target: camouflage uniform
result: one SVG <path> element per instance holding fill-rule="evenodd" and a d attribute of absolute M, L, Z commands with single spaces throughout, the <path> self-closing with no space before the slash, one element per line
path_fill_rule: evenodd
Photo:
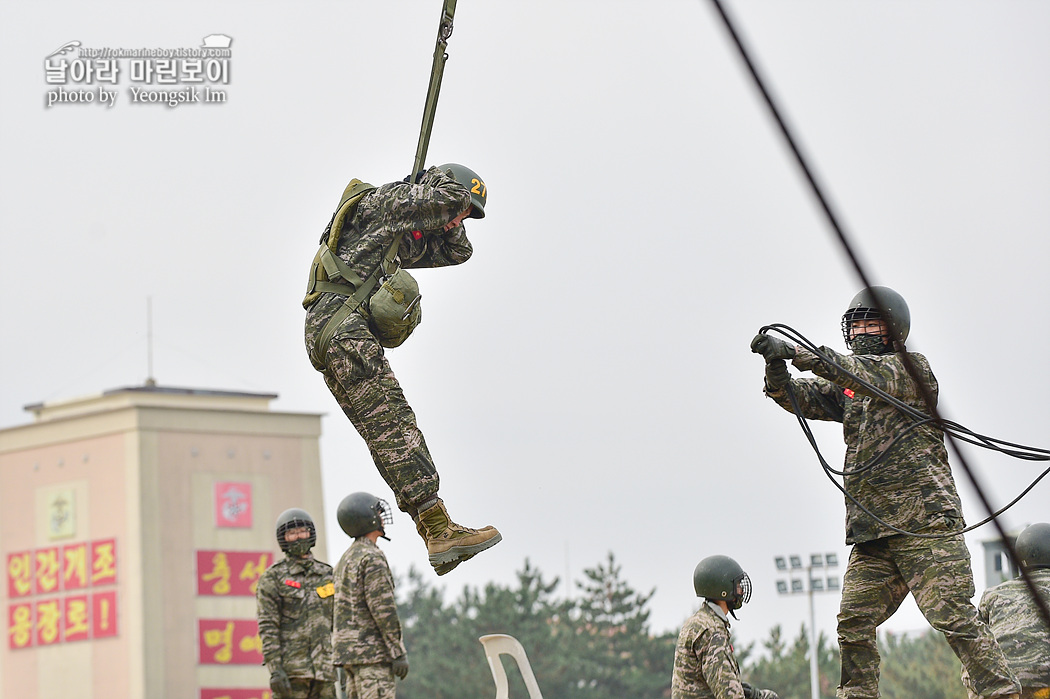
<path fill-rule="evenodd" d="M 418 506 L 436 497 L 440 480 L 414 415 L 384 354 L 384 349 L 370 331 L 365 317 L 352 312 L 336 331 L 320 366 L 314 368 L 322 372 L 333 396 L 367 444 L 377 468 L 394 493 L 398 507 L 415 517 Z M 472 247 L 461 224 L 446 232 L 442 228 L 471 205 L 470 192 L 440 169 L 431 167 L 417 185 L 399 182 L 383 185 L 363 197 L 342 232 L 336 254 L 364 281 L 379 265 L 397 233 L 403 233 L 398 252 L 402 268 L 439 267 L 463 263 L 472 255 Z M 344 297 L 326 292 L 307 311 L 305 330 L 306 348 L 311 355 L 329 318 L 343 303 Z"/>
<path fill-rule="evenodd" d="M 969 672 L 972 690 L 980 697 L 1007 695 L 1020 691 L 997 644 L 970 601 L 975 592 L 969 554 L 962 535 L 931 539 L 902 536 L 875 521 L 846 498 L 846 544 L 854 544 L 844 578 L 838 623 L 838 638 L 841 654 L 841 678 L 837 697 L 878 697 L 879 660 L 875 629 L 895 612 L 909 591 L 932 626 L 941 632 Z M 821 377 L 789 381 L 804 417 L 842 422 L 846 446 L 844 488 L 874 514 L 902 530 L 923 534 L 935 534 L 963 528 L 963 516 L 941 432 L 927 424 L 918 426 L 890 404 L 866 394 L 861 384 L 799 347 L 793 365 Z M 925 410 L 924 401 L 898 355 L 841 355 L 823 346 L 820 351 L 849 371 L 912 407 Z M 939 387 L 924 355 L 908 354 L 935 396 Z M 767 385 L 766 394 L 788 411 L 792 410 L 786 389 L 770 390 Z M 874 466 L 864 468 L 877 456 Z"/>
<path fill-rule="evenodd" d="M 675 654 L 671 691 L 671 699 L 743 699 L 744 692 L 739 675 L 739 668 L 730 642 L 729 621 L 726 615 L 718 605 L 704 601 L 698 611 L 686 621 L 678 637 Z M 769 690 L 760 690 L 761 699 L 773 699 L 777 695 Z"/>
<path fill-rule="evenodd" d="M 276 665 L 283 667 L 291 682 L 293 693 L 285 697 L 274 694 L 273 699 L 335 699 L 335 671 L 332 662 L 331 634 L 334 602 L 332 567 L 311 557 L 303 558 L 287 556 L 266 570 L 260 578 L 257 588 L 257 618 L 264 662 L 270 668 Z"/>
<path fill-rule="evenodd" d="M 1021 578 L 1004 582 L 985 591 L 979 605 L 979 616 L 989 627 L 999 643 L 1009 665 L 1022 685 L 1022 699 L 1050 699 L 1050 633 L 1031 597 L 1031 593 Z M 1043 599 L 1050 605 L 1050 569 L 1036 569 L 1029 573 Z M 967 682 L 965 670 L 962 681 Z"/>
<path fill-rule="evenodd" d="M 406 653 L 395 601 L 393 579 L 384 553 L 368 537 L 358 537 L 344 554 L 335 568 L 335 606 L 332 639 L 334 664 L 344 667 L 350 687 L 349 695 L 358 699 L 368 699 L 394 697 L 394 677 L 390 663 Z"/>

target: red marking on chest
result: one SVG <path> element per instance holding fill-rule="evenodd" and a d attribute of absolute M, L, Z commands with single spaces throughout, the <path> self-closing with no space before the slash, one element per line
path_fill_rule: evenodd
<path fill-rule="evenodd" d="M 411 232 L 411 236 L 412 234 L 414 240 L 420 240 L 423 236 L 422 232 L 419 230 L 414 230 Z"/>
<path fill-rule="evenodd" d="M 844 389 L 843 393 L 849 398 L 853 398 L 855 394 L 853 390 L 846 388 L 848 389 Z"/>
<path fill-rule="evenodd" d="M 283 581 L 285 585 L 299 589 L 301 587 L 301 583 L 297 581 L 291 579 L 287 579 Z"/>

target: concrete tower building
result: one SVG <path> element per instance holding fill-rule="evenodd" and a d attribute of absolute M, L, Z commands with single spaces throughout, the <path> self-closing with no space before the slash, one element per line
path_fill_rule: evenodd
<path fill-rule="evenodd" d="M 0 556 L 7 576 L 0 600 L 7 622 L 7 638 L 0 651 L 0 699 L 262 699 L 269 694 L 267 671 L 263 668 L 255 619 L 255 583 L 263 570 L 281 557 L 273 527 L 278 514 L 291 506 L 306 509 L 320 525 L 324 520 L 319 457 L 320 415 L 270 411 L 271 394 L 168 388 L 149 385 L 114 390 L 88 398 L 28 406 L 35 419 L 32 423 L 0 430 Z M 323 527 L 319 527 L 316 552 L 326 551 Z"/>

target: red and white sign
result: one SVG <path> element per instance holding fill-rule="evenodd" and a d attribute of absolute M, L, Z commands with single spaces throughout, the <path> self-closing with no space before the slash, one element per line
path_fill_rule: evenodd
<path fill-rule="evenodd" d="M 252 488 L 250 483 L 238 482 L 216 482 L 215 487 L 215 517 L 216 527 L 225 528 L 250 528 L 252 524 Z"/>

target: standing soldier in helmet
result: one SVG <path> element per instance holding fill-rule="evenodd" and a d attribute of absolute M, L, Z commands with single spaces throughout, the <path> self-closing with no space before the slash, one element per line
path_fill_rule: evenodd
<path fill-rule="evenodd" d="M 379 537 L 386 538 L 385 527 L 392 523 L 391 510 L 386 502 L 368 493 L 358 492 L 346 496 L 338 506 L 337 517 L 342 530 L 355 540 L 338 561 L 335 576 L 335 605 L 332 638 L 334 664 L 344 669 L 347 685 L 347 694 L 352 699 L 392 699 L 395 695 L 395 677 L 402 679 L 407 676 L 409 667 L 395 600 L 393 579 L 385 556 L 376 544 Z"/>
<path fill-rule="evenodd" d="M 274 699 L 335 699 L 335 672 L 332 662 L 331 638 L 334 595 L 332 567 L 312 557 L 311 550 L 316 542 L 316 529 L 311 516 L 303 510 L 294 508 L 281 513 L 276 522 L 276 538 L 285 557 L 267 569 L 260 578 L 257 588 L 257 618 L 264 662 L 271 674 L 270 683 Z"/>
<path fill-rule="evenodd" d="M 421 318 L 419 289 L 404 268 L 437 267 L 464 263 L 473 252 L 463 225 L 464 218 L 483 218 L 488 188 L 476 173 L 461 165 L 447 164 L 419 173 L 416 183 L 396 182 L 376 187 L 354 180 L 345 190 L 340 205 L 321 239 L 322 245 L 314 261 L 304 305 L 306 309 L 305 342 L 313 366 L 322 373 L 333 396 L 367 444 L 379 472 L 393 492 L 398 507 L 413 518 L 428 550 L 430 562 L 439 576 L 500 541 L 500 532 L 490 526 L 475 531 L 452 521 L 438 493 L 439 476 L 414 415 L 385 356 L 384 348 L 401 344 Z"/>
<path fill-rule="evenodd" d="M 672 699 L 779 699 L 774 691 L 757 689 L 740 680 L 740 673 L 730 640 L 728 615 L 732 613 L 750 600 L 751 580 L 735 560 L 727 556 L 716 555 L 705 558 L 697 564 L 693 574 L 695 594 L 704 600 L 697 612 L 687 620 L 679 635 L 676 647 L 671 690 Z"/>
<path fill-rule="evenodd" d="M 1006 581 L 985 591 L 979 605 L 979 616 L 989 627 L 996 638 L 1009 664 L 1022 686 L 1021 699 L 1050 699 L 1050 631 L 1031 596 L 1031 592 L 1021 578 Z M 1045 604 L 1050 605 L 1050 523 L 1038 523 L 1028 527 L 1016 538 L 1015 547 L 1019 566 L 1029 575 Z M 967 684 L 965 670 L 963 680 Z"/>
<path fill-rule="evenodd" d="M 910 327 L 910 312 L 901 295 L 886 287 L 871 287 L 856 294 L 842 318 L 841 329 L 851 356 L 821 346 L 821 356 L 766 334 L 754 337 L 751 350 L 765 357 L 765 394 L 790 412 L 789 388 L 805 418 L 843 422 L 845 443 L 846 543 L 853 545 L 843 582 L 838 627 L 842 674 L 836 697 L 878 697 L 879 657 L 876 643 L 877 627 L 894 613 L 910 591 L 930 624 L 941 631 L 969 674 L 969 689 L 978 697 L 1014 697 L 1020 688 L 988 627 L 980 621 L 971 600 L 975 592 L 968 548 L 960 531 L 964 526 L 961 506 L 948 461 L 942 432 L 930 423 L 918 423 L 862 385 L 861 380 L 921 412 L 926 408 L 919 389 L 906 371 L 902 356 Z M 919 353 L 907 353 L 935 398 L 939 387 L 926 358 Z M 798 369 L 816 374 L 815 378 L 791 379 L 785 360 Z"/>

